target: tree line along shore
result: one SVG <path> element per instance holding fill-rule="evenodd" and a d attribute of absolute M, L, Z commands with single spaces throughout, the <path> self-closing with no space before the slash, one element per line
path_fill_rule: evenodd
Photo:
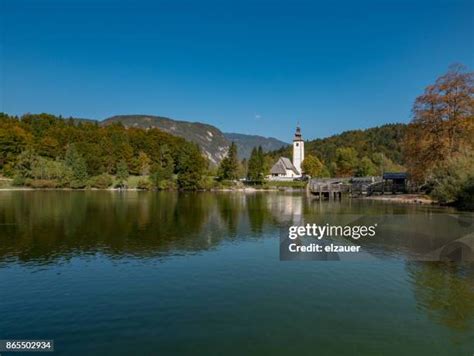
<path fill-rule="evenodd" d="M 196 144 L 154 128 L 127 128 L 120 123 L 107 125 L 58 117 L 48 114 L 26 114 L 20 117 L 0 113 L 0 168 L 2 177 L 0 187 L 61 188 L 77 189 L 98 188 L 125 188 L 169 190 L 192 190 L 240 187 L 244 184 L 260 187 L 275 187 L 282 186 L 303 187 L 305 182 L 267 182 L 265 178 L 276 159 L 290 153 L 290 147 L 265 153 L 260 146 L 254 148 L 249 159 L 239 160 L 236 144 L 232 143 L 226 156 L 217 167 L 212 166 Z M 349 131 L 330 137 L 305 142 L 307 154 L 302 164 L 303 172 L 312 177 L 332 177 L 375 176 L 387 171 L 407 171 L 413 184 L 440 202 L 472 206 L 474 198 L 474 74 L 459 65 L 454 65 L 415 99 L 410 124 L 388 124 L 377 128 Z"/>

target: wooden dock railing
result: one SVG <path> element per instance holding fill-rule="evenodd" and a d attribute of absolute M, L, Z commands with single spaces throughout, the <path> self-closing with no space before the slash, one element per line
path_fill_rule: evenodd
<path fill-rule="evenodd" d="M 341 199 L 342 195 L 346 193 L 350 193 L 351 189 L 351 184 L 337 179 L 311 179 L 308 184 L 308 189 L 311 194 L 316 196 L 320 199 Z"/>

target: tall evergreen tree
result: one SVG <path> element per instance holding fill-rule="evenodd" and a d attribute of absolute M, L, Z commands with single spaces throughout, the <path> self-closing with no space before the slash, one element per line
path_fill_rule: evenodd
<path fill-rule="evenodd" d="M 206 169 L 206 160 L 202 155 L 198 145 L 187 145 L 181 150 L 176 169 L 178 176 L 178 185 L 180 189 L 190 190 L 199 189 L 201 186 L 201 179 Z"/>
<path fill-rule="evenodd" d="M 238 179 L 239 169 L 239 165 L 237 147 L 233 141 L 225 158 L 221 162 L 219 166 L 218 173 L 218 178 L 222 180 L 234 180 Z"/>
<path fill-rule="evenodd" d="M 78 151 L 75 144 L 70 144 L 66 150 L 65 159 L 65 164 L 71 169 L 72 173 L 72 178 L 70 184 L 71 188 L 81 188 L 85 187 L 87 182 L 88 176 L 87 170 L 86 163 L 82 155 Z"/>
<path fill-rule="evenodd" d="M 248 162 L 247 159 L 244 158 L 240 163 L 239 170 L 239 177 L 247 177 L 248 166 Z"/>
<path fill-rule="evenodd" d="M 121 160 L 117 163 L 116 176 L 118 181 L 118 185 L 121 186 L 123 186 L 128 178 L 129 176 L 128 166 L 125 160 Z"/>
<path fill-rule="evenodd" d="M 261 145 L 257 148 L 253 147 L 248 163 L 248 171 L 247 178 L 252 181 L 257 182 L 262 182 L 264 177 L 264 173 L 265 159 Z"/>
<path fill-rule="evenodd" d="M 152 182 L 155 186 L 159 188 L 163 186 L 163 182 L 168 181 L 172 179 L 175 166 L 174 164 L 174 160 L 168 147 L 169 146 L 164 145 L 160 150 L 159 161 L 151 167 L 151 178 Z"/>
<path fill-rule="evenodd" d="M 249 180 L 254 181 L 257 175 L 256 170 L 257 172 L 257 164 L 258 166 L 257 157 L 257 151 L 255 147 L 254 147 L 251 152 L 251 154 L 248 161 L 247 178 Z"/>
<path fill-rule="evenodd" d="M 265 160 L 263 150 L 261 146 L 258 146 L 257 154 L 258 158 L 259 166 L 259 174 L 262 174 L 264 169 Z"/>

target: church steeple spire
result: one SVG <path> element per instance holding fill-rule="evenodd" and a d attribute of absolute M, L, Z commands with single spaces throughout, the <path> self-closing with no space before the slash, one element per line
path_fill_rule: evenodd
<path fill-rule="evenodd" d="M 295 133 L 294 138 L 293 142 L 294 141 L 303 141 L 303 140 L 300 127 L 298 122 Z"/>
<path fill-rule="evenodd" d="M 298 121 L 293 141 L 293 164 L 299 173 L 300 177 L 301 176 L 303 172 L 302 173 L 301 165 L 304 159 L 304 141 L 302 137 L 301 130 L 300 126 Z"/>

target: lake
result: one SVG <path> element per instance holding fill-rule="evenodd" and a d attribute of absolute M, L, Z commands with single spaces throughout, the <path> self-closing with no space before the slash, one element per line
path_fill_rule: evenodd
<path fill-rule="evenodd" d="M 473 214 L 440 207 L 394 204 L 364 200 L 318 201 L 299 193 L 266 192 L 248 193 L 200 193 L 85 191 L 3 191 L 0 195 L 0 339 L 55 339 L 55 354 L 65 355 L 140 354 L 173 355 L 316 355 L 472 355 L 474 351 L 474 265 L 469 262 L 427 262 L 422 259 L 446 251 L 443 247 L 474 231 Z M 319 261 L 280 261 L 280 232 L 285 226 L 302 222 L 343 223 L 354 220 L 366 222 L 378 221 L 380 229 L 372 240 L 358 240 L 366 254 L 359 260 Z"/>

